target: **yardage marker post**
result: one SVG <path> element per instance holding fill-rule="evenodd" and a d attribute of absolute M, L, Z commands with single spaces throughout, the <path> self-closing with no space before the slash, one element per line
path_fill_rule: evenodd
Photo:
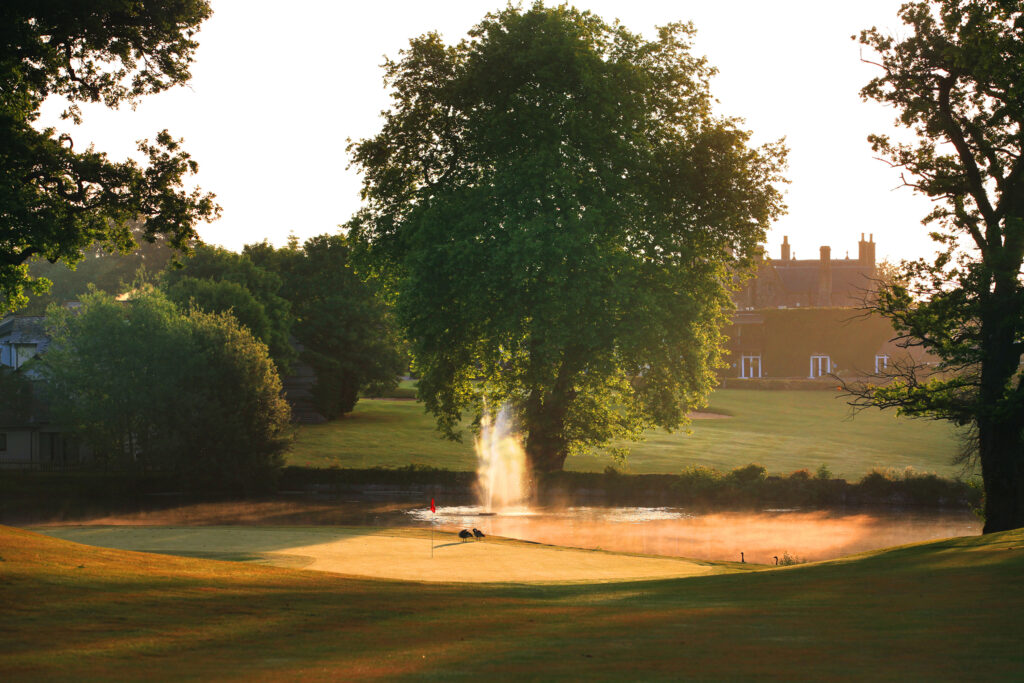
<path fill-rule="evenodd" d="M 430 508 L 432 514 L 431 521 L 431 534 L 430 538 L 431 554 L 431 559 L 433 558 L 434 552 L 434 547 L 433 538 L 435 522 L 434 514 L 436 514 L 435 500 L 431 497 Z"/>

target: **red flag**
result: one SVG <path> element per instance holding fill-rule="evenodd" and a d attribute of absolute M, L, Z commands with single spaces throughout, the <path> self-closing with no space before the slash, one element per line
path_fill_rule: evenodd
<path fill-rule="evenodd" d="M 432 513 L 436 512 L 435 503 L 434 498 L 431 499 L 430 508 Z"/>

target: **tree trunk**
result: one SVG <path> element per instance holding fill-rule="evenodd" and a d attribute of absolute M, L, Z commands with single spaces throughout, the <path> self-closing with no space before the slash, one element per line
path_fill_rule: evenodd
<path fill-rule="evenodd" d="M 567 453 L 567 444 L 564 434 L 564 421 L 566 410 L 565 402 L 551 392 L 544 392 L 539 389 L 534 389 L 527 404 L 526 417 L 527 436 L 525 447 L 528 463 L 533 473 L 544 473 L 562 470 Z"/>
<path fill-rule="evenodd" d="M 548 391 L 535 387 L 531 392 L 526 406 L 525 417 L 527 435 L 525 447 L 529 466 L 534 473 L 558 472 L 562 470 L 568 453 L 568 441 L 565 435 L 565 423 L 569 407 L 576 394 L 571 387 L 571 373 L 567 362 L 563 361 L 553 387 Z"/>
<path fill-rule="evenodd" d="M 981 462 L 985 494 L 985 522 L 983 533 L 990 533 L 1024 527 L 1024 468 L 1022 464 L 1024 453 L 1024 442 L 1021 437 L 1021 424 L 1014 419 L 998 421 L 987 419 L 979 423 L 979 457 Z"/>
<path fill-rule="evenodd" d="M 995 290 L 983 299 L 982 310 L 980 412 L 978 419 L 979 456 L 985 493 L 985 522 L 983 534 L 1024 527 L 1024 430 L 1024 423 L 1013 399 L 1007 395 L 1016 389 L 1011 383 L 1020 366 L 1020 355 L 1015 348 L 1016 301 L 1014 296 L 1016 271 L 995 276 Z"/>

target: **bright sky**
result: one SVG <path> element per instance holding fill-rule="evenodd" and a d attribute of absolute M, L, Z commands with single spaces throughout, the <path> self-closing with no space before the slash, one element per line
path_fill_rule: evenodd
<path fill-rule="evenodd" d="M 335 230 L 359 208 L 360 176 L 347 168 L 346 140 L 372 136 L 380 128 L 379 112 L 390 103 L 381 79 L 383 55 L 395 57 L 410 38 L 435 29 L 449 42 L 457 42 L 488 11 L 504 7 L 504 0 L 380 0 L 364 3 L 294 0 L 285 4 L 260 0 L 211 0 L 215 15 L 203 25 L 189 86 L 144 99 L 134 111 L 84 107 L 84 125 L 71 130 L 79 149 L 91 142 L 116 159 L 135 154 L 135 141 L 168 128 L 201 165 L 196 184 L 217 195 L 224 217 L 199 229 L 204 240 L 236 250 L 265 238 L 281 246 L 292 231 L 302 239 Z M 744 118 L 757 143 L 785 137 L 791 150 L 786 199 L 790 211 L 769 231 L 768 252 L 777 258 L 783 235 L 787 235 L 797 258 L 817 258 L 819 245 L 831 245 L 833 258 L 856 257 L 860 233 L 874 233 L 879 259 L 913 258 L 933 251 L 921 222 L 931 203 L 900 186 L 899 174 L 874 158 L 865 137 L 871 132 L 891 132 L 894 112 L 874 103 L 861 102 L 858 91 L 878 70 L 860 61 L 860 47 L 850 36 L 873 25 L 901 36 L 907 32 L 895 14 L 902 0 L 861 0 L 853 4 L 797 0 L 633 0 L 581 0 L 576 5 L 653 38 L 655 26 L 678 20 L 692 20 L 698 31 L 696 49 L 721 71 L 711 84 L 722 114 Z M 44 121 L 66 128 L 56 117 L 63 105 L 53 101 L 45 110 Z"/>

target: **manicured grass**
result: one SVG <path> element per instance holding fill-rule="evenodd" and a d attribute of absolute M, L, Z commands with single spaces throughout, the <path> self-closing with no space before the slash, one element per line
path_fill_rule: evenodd
<path fill-rule="evenodd" d="M 433 531 L 421 528 L 313 527 L 204 526 L 200 527 L 84 526 L 40 528 L 41 534 L 101 547 L 220 559 L 255 561 L 270 565 L 326 571 L 371 578 L 468 583 L 583 583 L 680 577 L 734 571 L 716 563 L 668 557 L 657 557 L 560 547 L 487 535 L 482 541 L 463 542 L 453 531 Z"/>
<path fill-rule="evenodd" d="M 286 461 L 291 466 L 365 468 L 380 466 L 391 467 L 419 464 L 453 470 L 475 470 L 475 459 L 471 438 L 468 433 L 461 444 L 439 438 L 434 418 L 425 413 L 423 405 L 411 400 L 360 399 L 352 413 L 339 420 L 319 425 L 303 425 L 299 427 L 296 442 Z"/>
<path fill-rule="evenodd" d="M 1024 670 L 1020 634 L 1024 621 L 1024 530 L 910 546 L 827 563 L 745 573 L 646 582 L 566 586 L 463 585 L 351 579 L 333 574 L 93 548 L 0 526 L 0 603 L 3 607 L 0 678 L 10 681 L 127 679 L 168 680 L 340 680 L 411 677 L 428 680 L 655 680 L 1018 680 Z"/>
<path fill-rule="evenodd" d="M 823 391 L 777 391 L 719 390 L 712 395 L 709 411 L 730 415 L 727 419 L 693 420 L 690 434 L 651 431 L 644 442 L 633 444 L 626 471 L 637 473 L 676 473 L 688 465 L 701 464 L 725 471 L 754 462 L 767 466 L 770 474 L 787 474 L 802 467 L 813 471 L 825 464 L 834 475 L 856 480 L 874 468 L 914 469 L 950 477 L 960 474 L 960 468 L 950 463 L 958 448 L 955 430 L 945 423 L 895 418 L 894 413 L 871 410 L 851 415 L 850 409 L 836 393 Z M 317 467 L 390 467 L 419 464 L 455 470 L 473 470 L 477 466 L 469 434 L 460 444 L 438 438 L 433 420 L 416 401 L 361 400 L 351 416 L 333 423 L 301 427 L 288 464 Z M 601 471 L 613 462 L 605 455 L 570 457 L 565 469 L 580 471 Z"/>

